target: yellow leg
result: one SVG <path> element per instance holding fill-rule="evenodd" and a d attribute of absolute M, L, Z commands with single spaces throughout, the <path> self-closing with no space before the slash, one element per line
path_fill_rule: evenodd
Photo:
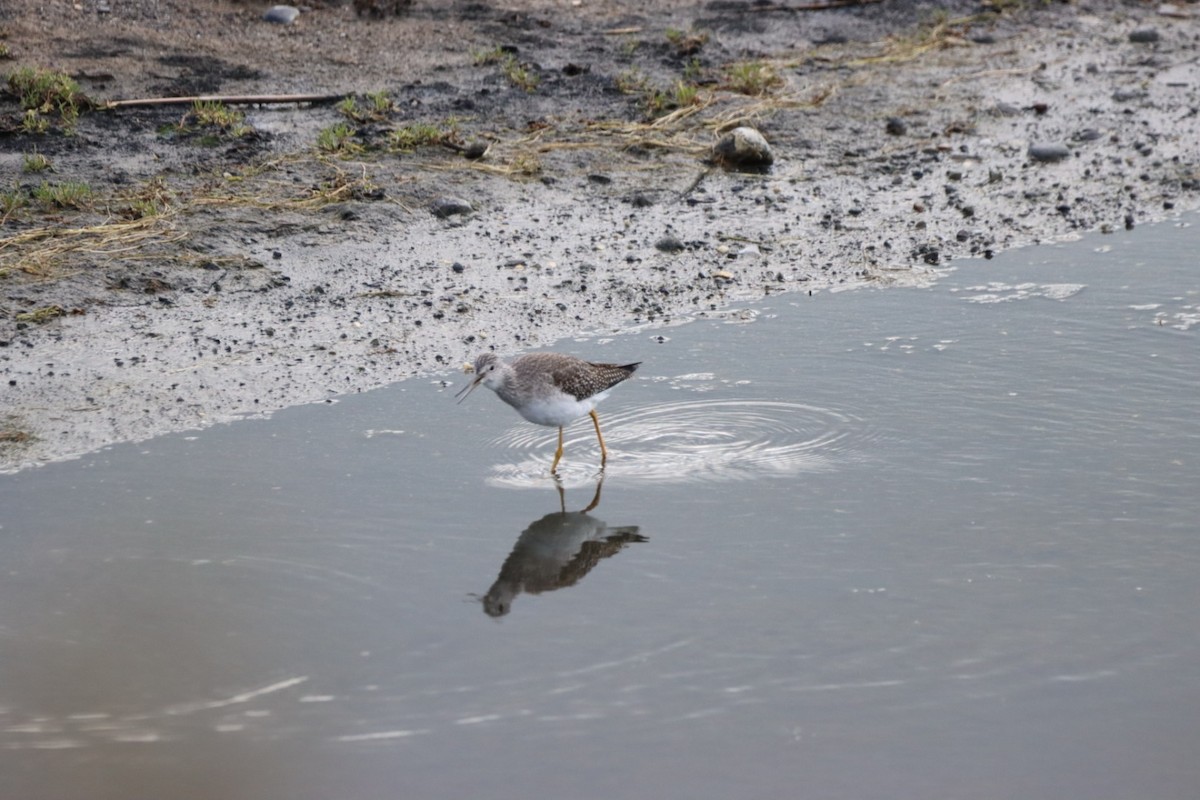
<path fill-rule="evenodd" d="M 593 421 L 600 446 L 602 455 L 601 462 L 602 466 L 606 464 L 607 453 L 604 441 L 601 433 L 597 413 L 593 410 L 589 412 L 589 413 Z"/>
<path fill-rule="evenodd" d="M 551 469 L 551 473 L 556 473 L 557 466 L 563 454 L 563 428 L 559 425 L 558 432 L 558 446 Z"/>

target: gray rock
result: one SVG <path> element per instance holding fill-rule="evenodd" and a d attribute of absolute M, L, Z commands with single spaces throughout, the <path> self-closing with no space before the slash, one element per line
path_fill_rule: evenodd
<path fill-rule="evenodd" d="M 655 248 L 663 252 L 670 253 L 682 252 L 685 248 L 683 242 L 673 235 L 668 234 L 660 238 L 655 244 Z"/>
<path fill-rule="evenodd" d="M 451 197 L 441 197 L 434 200 L 430 206 L 430 211 L 436 216 L 443 219 L 456 215 L 464 215 L 473 212 L 473 207 L 467 201 Z"/>
<path fill-rule="evenodd" d="M 285 5 L 276 5 L 267 10 L 263 15 L 262 19 L 268 22 L 285 25 L 290 25 L 297 19 L 300 13 L 299 9 L 293 6 Z"/>
<path fill-rule="evenodd" d="M 1151 43 L 1158 42 L 1161 37 L 1157 29 L 1151 28 L 1140 28 L 1131 32 L 1128 37 L 1130 42 L 1137 43 Z"/>
<path fill-rule="evenodd" d="M 725 134 L 716 144 L 713 151 L 714 160 L 722 166 L 736 168 L 763 169 L 773 163 L 774 157 L 771 148 L 760 132 L 751 127 L 738 127 Z"/>
<path fill-rule="evenodd" d="M 1046 162 L 1055 162 L 1063 160 L 1067 158 L 1071 155 L 1071 151 L 1066 145 L 1059 143 L 1039 143 L 1037 144 L 1031 144 L 1028 150 L 1028 154 L 1033 161 Z"/>

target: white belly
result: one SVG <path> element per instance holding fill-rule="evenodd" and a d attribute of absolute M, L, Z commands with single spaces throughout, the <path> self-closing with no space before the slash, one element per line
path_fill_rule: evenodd
<path fill-rule="evenodd" d="M 592 411 L 600 401 L 608 395 L 608 390 L 580 401 L 568 395 L 544 399 L 536 399 L 515 408 L 525 419 L 536 424 L 557 427 L 565 426 Z"/>

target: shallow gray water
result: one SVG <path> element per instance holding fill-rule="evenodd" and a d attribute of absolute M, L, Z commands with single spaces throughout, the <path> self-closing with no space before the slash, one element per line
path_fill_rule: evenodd
<path fill-rule="evenodd" d="M 1162 226 L 960 265 L 934 288 L 781 297 L 720 319 L 557 347 L 596 359 L 644 360 L 643 369 L 600 408 L 611 455 L 599 505 L 589 513 L 598 450 L 586 420 L 571 428 L 564 462 L 565 514 L 547 469 L 555 432 L 530 426 L 486 391 L 458 407 L 440 384 L 417 380 L 334 403 L 112 450 L 0 479 L 0 796 L 28 798 L 666 798 L 1195 797 L 1200 784 L 1200 637 L 1200 554 L 1199 227 Z"/>

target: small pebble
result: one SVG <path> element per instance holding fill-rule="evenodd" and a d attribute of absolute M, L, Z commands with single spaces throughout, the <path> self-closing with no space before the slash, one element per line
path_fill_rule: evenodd
<path fill-rule="evenodd" d="M 887 134 L 895 136 L 901 136 L 906 134 L 908 129 L 906 124 L 902 119 L 895 117 L 887 118 L 885 129 Z"/>
<path fill-rule="evenodd" d="M 1058 143 L 1045 143 L 1043 144 L 1032 144 L 1028 150 L 1028 154 L 1033 160 L 1041 162 L 1053 162 L 1060 161 L 1069 157 L 1071 153 L 1070 149 L 1066 145 Z"/>
<path fill-rule="evenodd" d="M 1130 42 L 1137 43 L 1151 43 L 1158 42 L 1161 38 L 1157 29 L 1151 28 L 1140 28 L 1131 32 L 1128 37 Z"/>
<path fill-rule="evenodd" d="M 287 5 L 276 5 L 267 10 L 263 15 L 262 19 L 268 22 L 285 25 L 290 25 L 297 19 L 300 13 L 299 9 L 295 7 Z"/>

